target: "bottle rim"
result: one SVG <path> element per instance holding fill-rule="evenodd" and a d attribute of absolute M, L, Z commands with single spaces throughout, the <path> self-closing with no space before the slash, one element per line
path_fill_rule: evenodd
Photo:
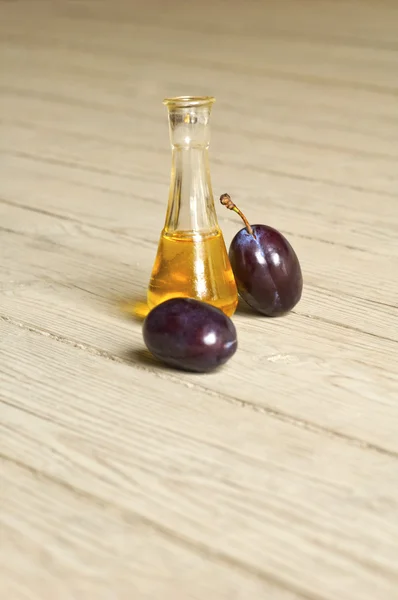
<path fill-rule="evenodd" d="M 211 96 L 177 96 L 175 97 L 169 97 L 164 99 L 163 102 L 166 106 L 185 108 L 200 106 L 215 103 L 215 97 Z"/>

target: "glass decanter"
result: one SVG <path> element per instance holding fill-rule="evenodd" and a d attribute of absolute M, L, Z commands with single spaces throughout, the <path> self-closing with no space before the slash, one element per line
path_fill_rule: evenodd
<path fill-rule="evenodd" d="M 210 127 L 209 122 L 212 105 L 215 99 L 211 97 L 177 97 L 164 100 L 168 113 L 169 127 L 172 150 L 171 178 L 167 212 L 149 285 L 147 297 L 149 309 L 173 297 L 188 297 L 200 300 L 216 306 L 230 317 L 235 311 L 238 299 L 237 289 L 223 237 L 216 215 L 209 168 L 208 151 L 210 140 Z"/>

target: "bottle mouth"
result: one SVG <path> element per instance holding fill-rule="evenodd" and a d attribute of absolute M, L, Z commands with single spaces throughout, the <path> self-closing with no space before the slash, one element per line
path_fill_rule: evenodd
<path fill-rule="evenodd" d="M 212 104 L 215 102 L 215 98 L 211 96 L 179 96 L 177 97 L 170 97 L 163 100 L 163 104 L 169 107 L 184 108 L 194 107 Z"/>

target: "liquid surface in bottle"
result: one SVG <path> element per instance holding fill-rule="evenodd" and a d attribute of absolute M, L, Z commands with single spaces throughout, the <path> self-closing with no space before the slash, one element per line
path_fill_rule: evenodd
<path fill-rule="evenodd" d="M 197 233 L 162 233 L 148 291 L 148 307 L 151 309 L 162 302 L 175 297 L 189 297 L 198 299 L 213 305 L 220 309 L 230 317 L 235 311 L 238 300 L 236 284 L 228 258 L 222 233 L 219 231 L 209 235 L 201 235 Z"/>

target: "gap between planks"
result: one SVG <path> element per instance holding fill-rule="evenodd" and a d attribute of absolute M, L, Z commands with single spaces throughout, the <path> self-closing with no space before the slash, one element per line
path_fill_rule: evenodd
<path fill-rule="evenodd" d="M 314 178 L 309 176 L 285 172 L 277 169 L 273 169 L 266 167 L 258 167 L 252 164 L 246 163 L 244 164 L 228 161 L 229 167 L 237 169 L 243 169 L 257 173 L 266 174 L 285 179 L 290 179 L 312 183 L 317 183 L 341 189 L 346 189 L 358 192 L 364 192 L 373 194 L 377 196 L 391 198 L 396 198 L 396 193 L 364 187 L 359 185 L 354 185 L 321 178 Z M 50 157 L 37 156 L 25 151 L 13 151 L 0 149 L 0 154 L 17 158 L 25 158 L 35 162 L 66 166 L 74 169 L 96 173 L 112 175 L 131 180 L 135 180 L 133 176 L 129 174 L 93 166 L 80 164 L 73 161 Z M 219 165 L 225 165 L 225 161 L 213 156 L 212 163 Z M 151 147 L 150 151 L 156 150 Z"/>

